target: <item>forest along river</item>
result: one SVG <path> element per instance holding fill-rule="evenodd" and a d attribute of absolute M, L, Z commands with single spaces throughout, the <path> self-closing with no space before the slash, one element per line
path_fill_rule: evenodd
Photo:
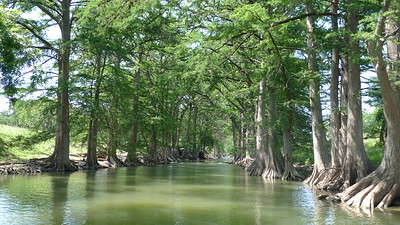
<path fill-rule="evenodd" d="M 250 224 L 374 224 L 398 224 L 400 220 L 399 208 L 384 212 L 376 210 L 371 214 L 323 201 L 317 200 L 317 196 L 312 189 L 298 182 L 267 181 L 259 177 L 249 177 L 244 170 L 235 165 L 211 163 L 207 164 L 202 163 L 196 164 L 180 163 L 153 167 L 143 166 L 131 168 L 123 168 L 84 172 L 30 175 L 0 176 L 0 224 L 146 224 Z"/>

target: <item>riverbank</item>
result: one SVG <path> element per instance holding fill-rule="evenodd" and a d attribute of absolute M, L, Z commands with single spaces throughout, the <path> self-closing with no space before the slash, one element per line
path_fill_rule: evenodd
<path fill-rule="evenodd" d="M 48 165 L 47 158 L 36 158 L 34 159 L 30 159 L 25 162 L 9 160 L 0 164 L 0 175 L 25 174 L 34 174 L 39 173 L 46 172 L 46 166 Z M 75 166 L 79 170 L 85 170 L 85 168 L 86 160 L 85 162 L 86 154 L 80 153 L 70 153 L 70 160 Z M 154 163 L 146 157 L 142 156 L 138 156 L 136 161 L 125 165 L 125 167 L 129 167 L 141 165 L 154 165 Z M 107 160 L 105 155 L 99 154 L 97 160 L 101 168 L 113 168 L 118 167 L 112 163 Z M 159 164 L 165 164 L 183 162 L 189 162 L 191 161 L 179 158 L 177 159 L 171 156 L 166 159 L 159 159 Z M 124 154 L 117 156 L 121 162 L 125 162 L 126 158 L 126 154 Z M 206 159 L 216 159 L 213 157 L 209 157 Z M 197 162 L 196 160 L 192 162 Z"/>

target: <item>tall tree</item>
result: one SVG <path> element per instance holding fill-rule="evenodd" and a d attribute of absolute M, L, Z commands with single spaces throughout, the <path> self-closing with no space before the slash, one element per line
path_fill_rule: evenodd
<path fill-rule="evenodd" d="M 347 114 L 347 122 L 346 127 L 347 131 L 346 146 L 346 155 L 343 162 L 343 173 L 340 179 L 343 179 L 343 186 L 344 188 L 348 187 L 371 172 L 373 167 L 367 156 L 364 145 L 363 140 L 362 108 L 361 103 L 361 92 L 360 69 L 360 49 L 359 42 L 355 36 L 358 30 L 359 16 L 358 1 L 349 0 L 347 1 L 346 24 L 346 28 L 350 34 L 345 39 L 348 46 L 348 57 L 346 57 L 346 66 L 344 75 L 347 79 L 348 91 Z"/>
<path fill-rule="evenodd" d="M 307 28 L 307 39 L 308 61 L 308 69 L 312 76 L 309 85 L 310 101 L 312 124 L 313 146 L 314 156 L 314 165 L 312 175 L 303 182 L 313 184 L 318 183 L 322 179 L 321 174 L 324 170 L 328 167 L 330 158 L 328 153 L 326 136 L 322 116 L 322 110 L 320 96 L 320 79 L 318 74 L 316 49 L 314 41 L 315 35 L 315 29 L 314 20 L 312 16 L 307 16 L 306 20 Z M 307 1 L 306 6 L 306 10 L 307 14 L 313 14 L 313 5 L 311 1 Z"/>
<path fill-rule="evenodd" d="M 269 157 L 267 153 L 268 149 L 266 137 L 267 137 L 266 132 L 266 99 L 265 101 L 266 93 L 266 85 L 265 78 L 261 78 L 259 82 L 259 93 L 255 118 L 256 133 L 255 159 L 250 165 L 248 169 L 250 175 L 257 176 L 264 176 L 264 172 L 266 171 L 268 163 Z"/>
<path fill-rule="evenodd" d="M 69 109 L 69 88 L 70 66 L 71 42 L 71 32 L 73 20 L 72 17 L 73 12 L 71 11 L 72 5 L 71 0 L 63 0 L 58 2 L 50 1 L 37 1 L 25 2 L 15 1 L 11 3 L 26 11 L 38 10 L 48 17 L 39 22 L 21 18 L 17 19 L 17 23 L 22 27 L 31 33 L 31 35 L 42 45 L 35 48 L 53 51 L 56 53 L 56 62 L 58 65 L 58 77 L 57 81 L 58 89 L 57 95 L 58 105 L 56 138 L 54 151 L 52 155 L 49 159 L 48 169 L 58 171 L 75 171 L 76 167 L 71 162 L 69 158 L 70 132 Z M 61 40 L 58 42 L 47 40 L 44 34 L 45 29 L 53 25 L 58 26 L 61 34 Z"/>
<path fill-rule="evenodd" d="M 397 137 L 400 132 L 400 106 L 399 71 L 400 47 L 399 43 L 400 37 L 399 29 L 400 21 L 398 11 L 398 1 L 384 0 L 379 19 L 375 27 L 374 35 L 367 42 L 369 54 L 378 76 L 384 103 L 384 111 L 387 124 L 387 139 L 385 143 L 385 151 L 383 160 L 377 169 L 340 194 L 341 199 L 351 206 L 372 208 L 375 207 L 387 207 L 391 205 L 395 199 L 400 196 L 400 181 L 399 176 L 400 166 L 400 139 Z M 387 54 L 385 58 L 384 48 L 385 40 L 387 44 Z"/>

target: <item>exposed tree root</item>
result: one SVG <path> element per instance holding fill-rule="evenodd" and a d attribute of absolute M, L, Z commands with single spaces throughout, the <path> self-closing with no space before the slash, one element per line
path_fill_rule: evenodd
<path fill-rule="evenodd" d="M 342 168 L 330 168 L 321 172 L 320 177 L 322 177 L 324 178 L 315 185 L 320 189 L 327 190 L 341 190 L 343 187 L 344 181 L 345 180 L 341 179 L 343 171 Z"/>
<path fill-rule="evenodd" d="M 254 176 L 262 176 L 263 178 L 270 179 L 279 179 L 281 178 L 283 173 L 282 168 L 281 170 L 279 166 L 274 165 L 273 163 L 268 160 L 254 160 L 247 169 L 249 171 L 249 175 Z"/>
<path fill-rule="evenodd" d="M 285 167 L 285 170 L 281 178 L 283 180 L 303 180 L 304 178 L 293 166 L 289 166 L 289 168 Z"/>
<path fill-rule="evenodd" d="M 259 176 L 263 175 L 265 168 L 265 164 L 264 160 L 254 160 L 246 169 L 249 173 L 250 176 Z"/>
<path fill-rule="evenodd" d="M 45 171 L 65 172 L 73 172 L 78 170 L 78 169 L 70 160 L 63 162 L 65 161 L 57 160 L 53 160 L 51 163 L 44 167 Z"/>
<path fill-rule="evenodd" d="M 123 167 L 128 166 L 123 162 L 116 156 L 109 156 L 108 155 L 107 160 L 111 165 L 113 167 Z"/>
<path fill-rule="evenodd" d="M 282 173 L 275 168 L 268 168 L 267 170 L 266 168 L 262 175 L 262 177 L 266 178 L 267 179 L 280 179 L 282 177 Z"/>
<path fill-rule="evenodd" d="M 239 165 L 247 169 L 248 168 L 249 168 L 252 163 L 254 159 L 253 159 L 250 157 L 243 157 L 243 158 L 236 160 L 235 160 L 231 163 L 238 165 Z"/>
<path fill-rule="evenodd" d="M 384 171 L 383 173 L 381 169 L 377 169 L 372 173 L 347 189 L 343 192 L 339 194 L 340 199 L 344 202 L 349 206 L 359 207 L 366 208 L 372 208 L 376 207 L 381 208 L 386 208 L 392 205 L 396 199 L 400 196 L 400 178 L 396 176 L 396 172 L 389 173 Z"/>
<path fill-rule="evenodd" d="M 312 176 L 310 176 L 304 180 L 304 183 L 315 186 L 316 185 L 321 182 L 325 179 L 326 173 L 325 174 L 324 170 L 320 170 L 314 166 L 313 171 L 311 175 Z"/>

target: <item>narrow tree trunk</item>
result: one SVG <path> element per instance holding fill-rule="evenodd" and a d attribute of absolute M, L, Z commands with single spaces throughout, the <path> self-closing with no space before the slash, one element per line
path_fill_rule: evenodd
<path fill-rule="evenodd" d="M 400 129 L 400 89 L 397 83 L 400 79 L 398 76 L 391 80 L 389 77 L 388 69 L 398 74 L 400 70 L 399 66 L 393 67 L 386 62 L 383 53 L 383 40 L 386 17 L 383 16 L 377 25 L 374 39 L 368 42 L 368 52 L 371 58 L 378 76 L 379 81 L 384 104 L 384 112 L 387 123 L 387 139 L 385 143 L 385 148 L 384 157 L 378 168 L 370 174 L 362 179 L 339 195 L 342 200 L 347 204 L 352 206 L 369 208 L 378 207 L 387 207 L 391 205 L 395 199 L 400 198 L 400 141 L 399 137 Z M 387 57 L 389 62 L 399 63 L 400 47 L 398 40 L 400 40 L 400 35 L 398 32 L 395 37 L 398 41 L 388 40 Z M 386 15 L 385 13 L 390 9 L 391 0 L 385 0 L 383 4 L 382 15 Z M 386 26 L 387 34 L 395 32 L 392 26 Z M 399 26 L 399 20 L 395 21 Z"/>
<path fill-rule="evenodd" d="M 94 96 L 93 105 L 91 111 L 89 126 L 88 137 L 88 142 L 86 162 L 84 168 L 89 169 L 95 169 L 101 167 L 97 161 L 97 145 L 98 123 L 98 117 L 100 106 L 100 87 L 102 80 L 102 67 L 103 69 L 105 64 L 101 65 L 101 56 L 99 55 L 96 60 L 96 71 L 95 69 L 97 79 L 96 79 L 94 87 L 95 88 L 94 92 L 95 92 Z"/>
<path fill-rule="evenodd" d="M 135 72 L 134 74 L 134 78 L 136 91 L 133 95 L 132 104 L 132 117 L 131 138 L 131 148 L 127 155 L 126 162 L 128 164 L 136 163 L 135 162 L 136 158 L 137 158 L 136 154 L 138 142 L 139 119 L 139 96 L 138 91 L 140 88 L 141 71 L 139 67 Z M 138 64 L 140 64 L 142 60 L 142 53 L 143 52 L 139 51 L 138 62 Z"/>
<path fill-rule="evenodd" d="M 184 117 L 186 112 L 186 109 L 184 109 L 181 113 L 179 120 L 179 123 L 176 136 L 176 142 L 175 146 L 177 147 L 178 156 L 177 157 L 181 158 L 184 156 L 182 155 L 181 154 L 181 149 L 180 142 L 182 130 Z"/>
<path fill-rule="evenodd" d="M 192 150 L 194 159 L 199 160 L 199 152 L 197 140 L 197 132 L 198 114 L 198 106 L 196 105 L 194 106 L 193 115 L 193 125 L 192 142 Z"/>
<path fill-rule="evenodd" d="M 155 165 L 158 165 L 158 157 L 157 140 L 157 126 L 154 124 L 152 124 L 151 127 L 151 134 L 149 146 L 150 155 L 152 156 L 152 159 Z"/>
<path fill-rule="evenodd" d="M 320 97 L 320 78 L 318 78 L 318 73 L 316 57 L 316 53 L 314 45 L 314 22 L 312 17 L 308 16 L 306 20 L 307 24 L 307 32 L 308 30 L 307 38 L 308 60 L 308 70 L 312 73 L 314 77 L 310 81 L 309 85 L 310 99 L 310 103 L 312 119 L 313 148 L 314 156 L 314 166 L 312 175 L 303 182 L 311 184 L 316 184 L 322 180 L 321 173 L 328 167 L 330 159 L 328 152 L 327 145 L 326 136 L 323 123 L 322 116 L 322 111 Z M 307 13 L 309 14 L 313 13 L 313 7 L 311 2 L 306 2 Z"/>

